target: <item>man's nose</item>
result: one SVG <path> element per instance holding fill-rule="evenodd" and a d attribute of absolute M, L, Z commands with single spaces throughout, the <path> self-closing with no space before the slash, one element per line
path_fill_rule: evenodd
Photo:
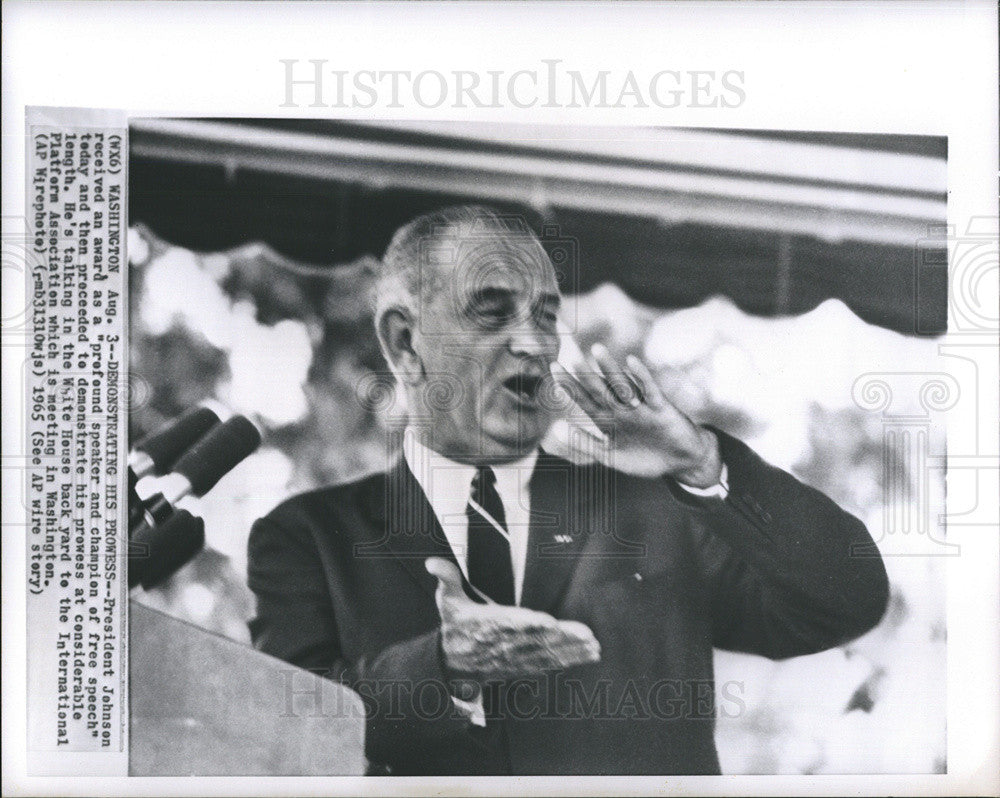
<path fill-rule="evenodd" d="M 558 354 L 558 337 L 554 332 L 537 329 L 520 329 L 511 332 L 510 347 L 513 354 L 528 357 L 539 357 L 547 355 L 554 357 Z"/>

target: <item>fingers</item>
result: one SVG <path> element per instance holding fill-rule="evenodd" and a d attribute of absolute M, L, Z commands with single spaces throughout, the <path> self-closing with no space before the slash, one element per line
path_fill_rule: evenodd
<path fill-rule="evenodd" d="M 561 363 L 555 362 L 552 366 L 552 373 L 557 383 L 579 406 L 596 423 L 600 419 L 608 417 L 611 412 L 605 403 L 596 401 L 588 389 L 584 387 L 580 379 L 569 373 Z"/>
<path fill-rule="evenodd" d="M 573 375 L 584 390 L 595 403 L 606 411 L 611 410 L 620 404 L 616 394 L 600 367 L 591 355 L 587 360 L 590 370 L 581 370 Z"/>
<path fill-rule="evenodd" d="M 591 630 L 584 624 L 573 621 L 560 621 L 558 627 L 561 639 L 559 644 L 554 647 L 557 652 L 563 667 L 594 663 L 600 661 L 601 647 Z"/>
<path fill-rule="evenodd" d="M 447 628 L 443 643 L 449 663 L 463 671 L 493 678 L 508 678 L 536 674 L 550 668 L 563 668 L 600 661 L 600 647 L 591 630 L 580 622 L 558 620 L 550 615 L 525 608 L 474 605 Z"/>
<path fill-rule="evenodd" d="M 433 557 L 427 559 L 425 563 L 426 570 L 438 579 L 438 585 L 436 595 L 439 607 L 443 601 L 465 600 L 469 601 L 463 589 L 461 572 L 456 564 L 443 558 Z"/>
<path fill-rule="evenodd" d="M 596 662 L 600 660 L 600 646 L 590 628 L 577 621 L 559 620 L 549 614 L 527 608 L 496 605 L 483 605 L 468 601 L 459 611 L 442 614 L 442 648 L 449 667 L 458 672 L 474 675 L 478 678 L 512 678 L 537 674 L 551 668 L 564 668 Z M 454 586 L 457 569 L 449 562 L 436 557 L 427 562 L 428 571 L 439 578 L 439 597 Z"/>
<path fill-rule="evenodd" d="M 638 383 L 631 379 L 627 372 L 620 369 L 605 346 L 596 343 L 591 350 L 592 359 L 607 386 L 617 401 L 634 408 L 641 404 L 642 398 Z"/>
<path fill-rule="evenodd" d="M 566 621 L 556 621 L 550 625 L 530 631 L 524 629 L 508 630 L 492 644 L 479 650 L 485 654 L 481 667 L 493 676 L 499 678 L 527 676 L 555 668 L 561 669 L 600 661 L 600 646 L 590 629 L 581 623 Z"/>
<path fill-rule="evenodd" d="M 509 635 L 509 643 L 512 647 L 512 659 L 524 666 L 533 663 L 539 668 L 552 667 L 566 667 L 600 661 L 600 645 L 589 628 L 584 624 L 573 621 L 556 621 L 553 625 L 538 629 L 530 633 L 516 632 Z"/>
<path fill-rule="evenodd" d="M 663 407 L 666 401 L 656 380 L 642 361 L 630 354 L 626 359 L 626 367 L 622 370 L 603 344 L 595 344 L 591 349 L 590 361 L 594 373 L 582 373 L 571 375 L 559 366 L 565 377 L 559 382 L 589 414 L 593 411 L 613 412 L 623 405 L 636 409 L 645 403 L 655 410 Z"/>
<path fill-rule="evenodd" d="M 637 357 L 631 354 L 626 357 L 626 367 L 630 376 L 637 384 L 647 404 L 654 409 L 660 409 L 665 403 L 665 398 L 656 380 L 643 362 Z"/>

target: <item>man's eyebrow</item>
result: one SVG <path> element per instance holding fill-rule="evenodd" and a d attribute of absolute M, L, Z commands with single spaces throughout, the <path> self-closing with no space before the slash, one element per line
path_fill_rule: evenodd
<path fill-rule="evenodd" d="M 508 300 L 514 296 L 515 292 L 509 288 L 497 286 L 487 286 L 471 291 L 467 298 L 466 305 L 471 306 L 480 303 Z"/>
<path fill-rule="evenodd" d="M 471 308 L 477 305 L 499 302 L 507 302 L 513 300 L 517 294 L 515 290 L 500 286 L 485 286 L 471 292 L 466 300 L 466 307 Z M 561 304 L 561 297 L 558 293 L 550 292 L 545 292 L 534 301 L 533 306 L 536 310 L 552 304 L 557 310 Z"/>
<path fill-rule="evenodd" d="M 557 312 L 561 305 L 561 298 L 559 294 L 550 292 L 545 292 L 536 299 L 532 306 L 532 312 L 537 313 L 550 308 L 550 306 L 552 311 Z"/>

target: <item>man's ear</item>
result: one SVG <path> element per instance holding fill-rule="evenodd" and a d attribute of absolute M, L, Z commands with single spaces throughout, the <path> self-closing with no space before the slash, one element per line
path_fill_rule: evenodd
<path fill-rule="evenodd" d="M 409 310 L 399 306 L 394 306 L 385 309 L 378 318 L 376 325 L 378 337 L 384 353 L 394 374 L 405 384 L 414 385 L 422 381 L 424 374 L 424 367 L 421 359 L 414 349 L 414 322 Z"/>

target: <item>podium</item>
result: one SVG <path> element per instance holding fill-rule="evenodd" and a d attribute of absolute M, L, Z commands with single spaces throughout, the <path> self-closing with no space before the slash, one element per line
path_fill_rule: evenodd
<path fill-rule="evenodd" d="M 221 775 L 363 775 L 365 771 L 364 744 L 364 710 L 360 697 L 348 688 L 162 613 L 130 600 L 130 776 Z"/>

